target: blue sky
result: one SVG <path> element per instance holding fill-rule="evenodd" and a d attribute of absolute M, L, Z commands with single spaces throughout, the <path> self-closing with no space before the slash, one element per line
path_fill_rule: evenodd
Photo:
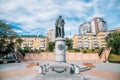
<path fill-rule="evenodd" d="M 107 23 L 107 26 L 109 30 L 119 27 L 120 27 L 120 0 L 0 0 L 0 19 L 3 19 L 7 21 L 7 23 L 11 24 L 16 32 L 21 35 L 27 34 L 30 35 L 46 35 L 49 29 L 54 29 L 55 25 L 55 21 L 59 15 L 62 15 L 65 21 L 65 32 L 66 36 L 70 36 L 70 32 L 73 36 L 73 34 L 78 34 L 78 26 L 83 23 L 91 20 L 95 17 L 100 17 L 104 19 Z"/>

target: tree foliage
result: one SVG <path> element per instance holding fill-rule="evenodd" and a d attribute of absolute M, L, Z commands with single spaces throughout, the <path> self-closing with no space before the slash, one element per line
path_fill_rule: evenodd
<path fill-rule="evenodd" d="M 6 24 L 6 22 L 2 20 L 0 20 L 0 54 L 4 56 L 5 55 L 9 53 L 14 51 L 14 38 L 16 37 L 16 33 L 15 33 L 10 25 Z"/>
<path fill-rule="evenodd" d="M 16 39 L 16 43 L 18 48 L 21 48 L 21 45 L 23 41 L 20 37 Z"/>
<path fill-rule="evenodd" d="M 68 50 L 72 50 L 73 49 L 73 45 L 72 41 L 73 43 L 72 39 L 66 38 L 66 42 L 67 48 Z"/>
<path fill-rule="evenodd" d="M 55 42 L 49 42 L 48 46 L 48 50 L 51 52 L 53 52 L 55 47 Z"/>
<path fill-rule="evenodd" d="M 80 52 L 80 50 L 76 48 L 72 49 L 75 51 L 73 52 Z"/>
<path fill-rule="evenodd" d="M 120 56 L 120 32 L 112 32 L 114 33 L 109 33 L 106 38 L 107 46 L 107 47 L 111 48 L 111 51 L 115 54 L 119 54 Z"/>

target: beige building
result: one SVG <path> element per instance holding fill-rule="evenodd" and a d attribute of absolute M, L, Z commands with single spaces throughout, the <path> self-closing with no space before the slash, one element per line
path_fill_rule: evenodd
<path fill-rule="evenodd" d="M 23 41 L 21 47 L 23 48 L 28 47 L 34 50 L 35 49 L 39 50 L 39 49 L 43 50 L 47 50 L 48 46 L 48 38 L 47 37 L 39 36 L 31 35 L 27 35 L 25 36 L 21 36 L 21 38 Z"/>
<path fill-rule="evenodd" d="M 88 33 L 81 35 L 77 35 L 76 33 L 73 37 L 73 48 L 82 49 L 82 48 L 91 49 L 97 48 L 100 47 L 98 48 L 106 47 L 105 36 L 106 38 L 107 33 L 103 32 L 100 32 L 96 35 L 95 35 L 92 33 Z"/>
<path fill-rule="evenodd" d="M 97 34 L 98 40 L 98 44 L 100 48 L 108 46 L 107 45 L 105 38 L 107 36 L 108 32 L 100 32 Z"/>
<path fill-rule="evenodd" d="M 55 33 L 54 29 L 50 29 L 47 34 L 47 36 L 49 40 L 49 42 L 54 42 L 55 37 Z"/>
<path fill-rule="evenodd" d="M 78 48 L 78 34 L 75 34 L 73 37 L 73 49 L 76 48 Z"/>
<path fill-rule="evenodd" d="M 114 29 L 109 31 L 110 32 L 120 32 L 120 27 L 118 27 Z"/>

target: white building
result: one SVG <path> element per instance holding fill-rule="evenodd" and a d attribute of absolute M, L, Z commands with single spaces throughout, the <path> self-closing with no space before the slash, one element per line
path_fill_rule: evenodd
<path fill-rule="evenodd" d="M 82 34 L 91 33 L 96 34 L 100 32 L 106 32 L 107 31 L 107 27 L 106 23 L 102 18 L 98 17 L 97 17 L 93 19 L 89 22 L 87 22 L 85 23 L 80 25 L 79 28 L 79 34 L 81 35 Z"/>
<path fill-rule="evenodd" d="M 79 34 L 91 33 L 92 29 L 91 31 L 91 23 L 89 22 L 85 23 L 84 23 L 80 25 L 79 29 L 79 31 L 80 29 Z"/>

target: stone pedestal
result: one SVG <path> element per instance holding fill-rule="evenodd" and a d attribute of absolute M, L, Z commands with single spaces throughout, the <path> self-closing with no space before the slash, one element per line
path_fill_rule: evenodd
<path fill-rule="evenodd" d="M 49 70 L 48 74 L 70 74 L 71 73 L 70 70 L 70 65 L 69 65 L 65 63 L 58 63 L 57 62 L 53 63 L 53 64 L 49 66 Z"/>
<path fill-rule="evenodd" d="M 66 50 L 65 45 L 66 47 L 66 42 L 64 38 L 56 38 L 55 43 L 55 51 L 56 55 L 55 58 L 55 62 L 66 62 Z"/>

